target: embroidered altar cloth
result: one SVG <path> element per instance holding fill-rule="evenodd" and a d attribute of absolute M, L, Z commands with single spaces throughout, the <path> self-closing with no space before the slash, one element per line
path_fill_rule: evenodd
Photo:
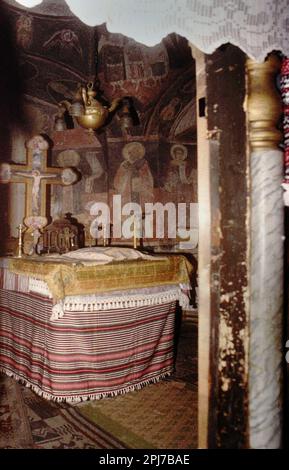
<path fill-rule="evenodd" d="M 141 259 L 123 262 L 115 262 L 103 265 L 82 265 L 81 263 L 53 261 L 51 258 L 13 258 L 9 260 L 9 270 L 14 273 L 42 280 L 46 282 L 49 288 L 55 301 L 65 298 L 65 296 L 90 294 L 110 291 L 130 289 L 133 285 L 134 288 L 149 287 L 164 285 L 190 284 L 190 278 L 192 271 L 192 266 L 188 261 L 185 256 L 179 255 L 173 255 L 159 259 L 151 259 L 147 260 Z"/>

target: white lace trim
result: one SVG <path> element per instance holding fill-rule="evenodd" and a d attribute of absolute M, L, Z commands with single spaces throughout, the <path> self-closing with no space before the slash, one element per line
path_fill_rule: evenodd
<path fill-rule="evenodd" d="M 65 0 L 72 12 L 90 27 L 106 23 L 108 31 L 122 34 L 148 46 L 153 46 L 157 44 L 170 33 L 174 32 L 186 37 L 191 43 L 202 51 L 209 54 L 221 45 L 229 42 L 239 47 L 252 58 L 258 61 L 263 61 L 268 53 L 274 50 L 281 50 L 285 55 L 289 55 L 288 28 L 289 0 L 180 0 L 123 0 L 119 3 L 115 0 L 86 0 L 84 9 L 82 0 Z M 41 3 L 40 0 L 17 0 L 26 7 Z M 41 12 L 41 4 L 36 11 Z M 43 10 L 43 14 L 48 13 Z"/>
<path fill-rule="evenodd" d="M 52 298 L 52 295 L 50 291 L 46 282 L 45 281 L 33 278 L 29 278 L 29 291 L 32 292 L 42 295 L 49 298 Z"/>
<path fill-rule="evenodd" d="M 128 295 L 125 293 L 119 296 L 112 295 L 111 297 L 107 296 L 102 298 L 96 295 L 86 296 L 67 296 L 64 300 L 59 302 L 52 307 L 52 314 L 50 318 L 50 321 L 58 320 L 64 316 L 65 311 L 73 312 L 78 311 L 84 312 L 109 310 L 118 309 L 123 309 L 137 307 L 154 305 L 158 305 L 169 302 L 178 301 L 181 307 L 187 310 L 190 309 L 190 300 L 188 295 L 182 291 L 180 287 L 176 287 L 165 292 L 160 292 L 149 294 L 132 294 Z"/>

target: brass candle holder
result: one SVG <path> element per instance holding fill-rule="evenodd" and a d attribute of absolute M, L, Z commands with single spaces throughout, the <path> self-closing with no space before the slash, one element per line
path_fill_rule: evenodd
<path fill-rule="evenodd" d="M 17 226 L 18 232 L 18 247 L 17 258 L 21 258 L 22 256 L 22 246 L 23 248 L 22 239 L 22 235 L 24 226 L 20 223 L 18 227 Z"/>
<path fill-rule="evenodd" d="M 106 230 L 106 224 L 103 224 L 103 246 L 106 247 L 107 245 Z"/>
<path fill-rule="evenodd" d="M 133 222 L 133 245 L 134 249 L 137 249 L 137 234 L 136 219 L 134 215 Z"/>

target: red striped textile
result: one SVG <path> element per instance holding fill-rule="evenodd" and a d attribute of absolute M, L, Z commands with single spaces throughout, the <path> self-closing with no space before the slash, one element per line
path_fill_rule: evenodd
<path fill-rule="evenodd" d="M 29 277 L 27 276 L 20 275 L 13 273 L 9 270 L 6 268 L 0 267 L 0 288 L 16 291 L 21 292 L 29 292 Z"/>
<path fill-rule="evenodd" d="M 0 370 L 23 381 L 41 395 L 49 399 L 72 401 L 78 401 L 90 398 L 94 399 L 128 391 L 142 386 L 147 383 L 155 381 L 171 372 L 173 367 L 173 342 L 175 311 L 175 301 L 160 305 L 114 310 L 82 312 L 72 312 L 66 311 L 64 317 L 55 322 L 50 322 L 52 300 L 39 295 L 4 290 L 0 288 Z"/>

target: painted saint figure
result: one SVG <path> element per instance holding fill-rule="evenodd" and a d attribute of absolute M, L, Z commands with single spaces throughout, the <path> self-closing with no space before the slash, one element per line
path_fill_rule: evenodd
<path fill-rule="evenodd" d="M 181 102 L 180 98 L 176 97 L 173 97 L 170 102 L 163 108 L 162 109 L 160 113 L 160 116 L 163 121 L 171 121 L 176 115 L 180 108 L 180 102 Z"/>
<path fill-rule="evenodd" d="M 164 185 L 164 189 L 169 192 L 174 192 L 180 189 L 180 185 L 188 184 L 190 185 L 194 184 L 195 180 L 195 174 L 196 170 L 194 168 L 188 176 L 187 174 L 187 160 L 188 153 L 187 149 L 184 145 L 180 144 L 174 144 L 171 148 L 170 152 L 172 159 L 170 163 L 168 173 Z"/>
<path fill-rule="evenodd" d="M 122 154 L 124 159 L 116 173 L 114 180 L 114 187 L 123 197 L 123 203 L 130 202 L 135 202 L 142 205 L 147 202 L 151 202 L 153 198 L 153 189 L 154 183 L 152 174 L 147 161 L 145 158 L 145 148 L 143 144 L 139 142 L 130 142 L 123 147 Z"/>
<path fill-rule="evenodd" d="M 17 20 L 16 23 L 16 36 L 17 44 L 25 49 L 28 49 L 31 45 L 33 37 L 33 20 L 31 16 L 29 15 L 20 15 Z"/>

